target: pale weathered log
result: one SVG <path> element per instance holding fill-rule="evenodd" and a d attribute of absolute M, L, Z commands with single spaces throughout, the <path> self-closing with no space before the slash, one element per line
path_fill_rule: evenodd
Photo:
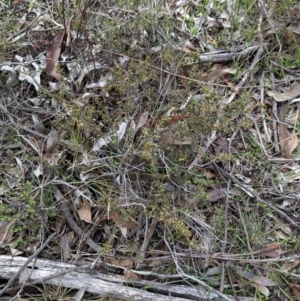
<path fill-rule="evenodd" d="M 222 299 L 212 292 L 210 294 L 201 288 L 178 285 L 167 285 L 146 281 L 133 282 L 139 287 L 151 287 L 152 292 L 146 291 L 141 289 L 128 286 L 133 281 L 127 281 L 124 277 L 116 275 L 110 275 L 93 271 L 83 270 L 79 271 L 76 265 L 39 259 L 34 263 L 28 264 L 29 273 L 31 273 L 29 281 L 38 281 L 38 283 L 53 284 L 51 285 L 62 286 L 67 288 L 80 289 L 85 288 L 86 292 L 102 296 L 108 294 L 112 294 L 116 297 L 122 299 L 128 299 L 134 297 L 134 301 L 167 301 L 172 300 L 176 301 L 203 300 L 222 301 Z M 0 278 L 9 279 L 23 266 L 27 259 L 23 257 L 15 257 L 4 255 L 0 255 Z M 45 281 L 45 277 L 56 275 L 63 272 L 67 273 Z M 240 301 L 251 301 L 255 299 L 244 297 L 240 297 Z M 231 300 L 235 300 L 232 296 Z"/>

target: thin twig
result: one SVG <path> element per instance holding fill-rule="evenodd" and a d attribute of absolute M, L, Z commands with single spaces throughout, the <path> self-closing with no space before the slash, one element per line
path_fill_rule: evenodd
<path fill-rule="evenodd" d="M 221 244 L 221 252 L 225 254 L 227 242 L 228 236 L 228 214 L 229 198 L 229 194 L 231 181 L 228 181 L 227 186 L 226 199 L 225 203 L 224 226 L 225 231 L 222 243 Z M 222 262 L 221 269 L 222 267 L 221 274 L 221 278 L 219 291 L 223 293 L 224 289 L 225 270 L 225 262 Z M 230 150 L 230 147 L 229 148 Z"/>
<path fill-rule="evenodd" d="M 267 138 L 267 139 L 268 144 L 271 140 L 270 134 L 269 133 L 269 129 L 268 129 L 265 115 L 264 100 L 264 76 L 265 78 L 264 71 L 260 79 L 260 94 L 261 108 L 261 112 L 263 125 L 265 134 Z"/>
<path fill-rule="evenodd" d="M 272 124 L 273 130 L 273 135 L 275 151 L 277 153 L 279 153 L 280 149 L 279 144 L 278 132 L 277 127 L 277 122 L 279 122 L 279 119 L 277 113 L 277 102 L 274 100 L 273 99 L 272 106 L 273 120 Z M 273 71 L 271 74 L 272 83 L 273 91 L 275 88 L 275 77 Z"/>
<path fill-rule="evenodd" d="M 255 263 L 278 262 L 282 262 L 293 261 L 299 259 L 300 259 L 300 255 L 287 257 L 278 258 L 258 259 L 243 259 L 243 257 L 248 257 L 252 255 L 264 254 L 266 252 L 270 252 L 270 249 L 267 249 L 263 248 L 265 249 L 261 249 L 258 251 L 254 251 L 251 253 L 231 254 L 227 254 L 217 253 L 213 255 L 209 254 L 208 255 L 204 254 L 184 253 L 178 253 L 176 254 L 182 258 L 188 258 L 211 259 L 222 262 L 223 261 L 238 262 L 236 263 L 245 264 L 249 263 L 253 264 Z M 166 256 L 161 256 L 156 258 L 152 258 L 148 260 L 169 260 L 173 257 L 170 255 Z M 147 253 L 153 253 L 153 251 L 147 251 Z M 165 252 L 161 252 L 165 255 L 167 253 Z M 169 254 L 171 254 L 170 252 L 166 252 Z M 145 259 L 145 261 L 147 260 L 149 259 Z M 160 252 L 155 252 L 158 253 Z"/>

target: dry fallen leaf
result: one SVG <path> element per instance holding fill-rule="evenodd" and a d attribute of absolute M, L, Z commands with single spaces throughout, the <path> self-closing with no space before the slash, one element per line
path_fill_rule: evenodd
<path fill-rule="evenodd" d="M 68 236 L 66 233 L 65 235 L 61 236 L 60 239 L 59 245 L 61 249 L 62 258 L 63 262 L 67 262 L 70 257 L 70 246 Z"/>
<path fill-rule="evenodd" d="M 230 268 L 235 271 L 235 273 L 243 278 L 244 278 L 251 282 L 249 284 L 255 287 L 266 296 L 269 294 L 267 287 L 272 287 L 277 285 L 278 284 L 273 281 L 271 281 L 268 277 L 264 276 L 258 275 L 250 270 L 245 270 L 239 267 L 234 265 L 233 263 L 229 263 Z"/>
<path fill-rule="evenodd" d="M 64 216 L 61 214 L 60 216 L 60 214 L 56 216 L 55 226 L 55 230 L 56 234 L 59 234 L 62 228 L 62 226 L 65 220 Z"/>
<path fill-rule="evenodd" d="M 125 238 L 127 235 L 127 230 L 130 229 L 136 229 L 136 222 L 132 220 L 131 222 L 125 222 L 123 217 L 121 214 L 117 213 L 109 213 L 109 219 L 114 221 L 114 223 L 118 226 L 121 231 L 122 234 Z"/>
<path fill-rule="evenodd" d="M 111 265 L 120 266 L 124 267 L 129 268 L 133 266 L 133 264 L 132 260 L 126 259 L 119 259 L 115 257 L 105 257 L 104 262 L 105 263 L 110 263 Z"/>
<path fill-rule="evenodd" d="M 10 246 L 10 253 L 13 257 L 23 254 L 23 252 L 15 248 L 11 248 Z"/>
<path fill-rule="evenodd" d="M 26 267 L 21 273 L 19 277 L 19 284 L 22 284 L 26 282 L 26 281 L 30 276 L 30 272 L 28 268 Z"/>
<path fill-rule="evenodd" d="M 147 111 L 143 113 L 142 113 L 139 118 L 138 123 L 135 129 L 135 133 L 136 132 L 146 124 L 148 120 L 149 116 L 149 112 Z"/>
<path fill-rule="evenodd" d="M 82 220 L 88 223 L 92 223 L 92 216 L 90 204 L 88 200 L 84 199 L 79 210 L 78 209 L 78 214 L 81 219 Z"/>
<path fill-rule="evenodd" d="M 290 158 L 291 155 L 293 151 L 297 148 L 298 144 L 298 138 L 294 130 L 292 134 L 288 131 L 287 126 L 285 122 L 285 111 L 287 106 L 286 104 L 280 109 L 279 116 L 278 133 L 279 141 L 283 157 Z"/>
<path fill-rule="evenodd" d="M 300 265 L 300 260 L 298 259 L 299 260 L 292 261 L 288 261 L 284 262 L 281 266 L 281 271 L 285 272 L 289 272 L 296 268 Z"/>
<path fill-rule="evenodd" d="M 149 112 L 147 111 L 143 113 L 142 113 L 139 118 L 138 123 L 133 129 L 135 133 L 134 136 L 134 140 L 135 142 L 137 138 L 141 133 L 142 126 L 143 127 L 147 124 L 149 117 Z"/>
<path fill-rule="evenodd" d="M 13 229 L 10 228 L 16 223 L 13 221 L 7 221 L 5 222 L 1 222 L 0 225 L 0 245 L 1 247 L 1 243 L 9 243 L 11 240 L 13 236 Z"/>
<path fill-rule="evenodd" d="M 226 198 L 226 191 L 220 187 L 213 187 L 213 189 L 212 189 L 207 192 L 208 200 L 211 202 L 215 202 L 223 198 Z"/>
<path fill-rule="evenodd" d="M 162 117 L 154 119 L 150 124 L 150 128 L 158 126 L 157 125 L 170 126 L 178 122 L 179 121 L 190 118 L 192 116 L 190 115 L 171 115 L 173 116 L 168 116 L 168 118 L 164 120 L 165 119 L 161 118 Z"/>
<path fill-rule="evenodd" d="M 192 143 L 192 139 L 188 137 L 176 137 L 175 139 L 175 129 L 171 128 L 167 128 L 161 135 L 160 140 L 159 138 L 159 143 L 169 145 L 191 145 Z M 170 116 L 166 116 L 168 117 L 166 119 L 162 118 L 158 118 L 154 120 L 150 123 L 150 128 L 155 127 L 158 125 L 169 127 L 182 120 L 187 119 L 191 117 L 191 115 L 174 115 Z"/>
<path fill-rule="evenodd" d="M 283 102 L 295 98 L 300 95 L 300 84 L 293 84 L 291 87 L 284 92 L 282 93 L 275 91 L 268 91 L 267 94 L 275 99 L 275 101 L 279 102 Z"/>
<path fill-rule="evenodd" d="M 66 43 L 66 48 L 70 46 L 71 40 L 71 23 L 74 16 L 73 14 L 71 17 L 71 18 L 66 20 L 66 26 L 65 26 L 67 38 Z"/>
<path fill-rule="evenodd" d="M 250 285 L 254 287 L 259 291 L 265 296 L 268 297 L 270 294 L 270 292 L 267 287 L 264 286 L 257 283 L 252 283 L 254 282 L 250 283 Z"/>
<path fill-rule="evenodd" d="M 292 153 L 298 146 L 298 144 L 299 140 L 297 135 L 296 134 L 295 129 L 294 129 L 290 137 L 289 144 L 290 153 Z"/>
<path fill-rule="evenodd" d="M 52 154 L 54 149 L 55 149 L 58 144 L 60 139 L 58 131 L 54 130 L 52 130 L 48 135 L 47 139 L 46 154 L 48 155 Z"/>
<path fill-rule="evenodd" d="M 139 275 L 133 272 L 129 269 L 125 269 L 123 273 L 124 273 L 124 277 L 127 279 L 133 280 L 135 281 L 139 281 L 140 279 L 140 277 L 138 276 Z"/>
<path fill-rule="evenodd" d="M 83 296 L 84 296 L 86 289 L 87 288 L 81 288 L 81 289 L 77 291 L 77 292 L 73 297 L 73 301 L 81 301 Z"/>
<path fill-rule="evenodd" d="M 295 297 L 295 300 L 300 300 L 300 285 L 298 284 L 294 284 L 292 283 L 289 285 L 292 290 Z"/>
<path fill-rule="evenodd" d="M 282 253 L 282 249 L 285 245 L 284 244 L 276 243 L 272 243 L 263 248 L 263 254 L 267 257 L 279 257 Z"/>
<path fill-rule="evenodd" d="M 10 74 L 6 81 L 6 86 L 10 88 L 16 81 L 17 77 L 17 76 L 16 72 L 14 68 L 10 66 L 5 65 L 3 66 L 2 66 L 0 70 L 3 71 L 8 71 Z"/>
<path fill-rule="evenodd" d="M 119 228 L 123 236 L 126 237 L 128 229 L 133 230 L 135 230 L 137 227 L 137 223 L 136 221 L 132 219 L 132 220 L 128 222 L 124 221 L 122 214 L 115 212 L 110 212 L 107 217 L 104 216 L 99 219 L 99 223 L 105 220 L 106 219 L 111 220 L 115 221 L 114 222 Z"/>
<path fill-rule="evenodd" d="M 61 50 L 61 46 L 63 39 L 64 35 L 64 31 L 56 35 L 53 39 L 49 47 L 46 55 L 47 59 L 46 64 L 46 72 L 51 76 L 60 82 L 61 78 L 61 74 L 58 73 L 56 69 L 57 64 L 60 56 Z"/>
<path fill-rule="evenodd" d="M 106 67 L 106 65 L 104 65 L 100 62 L 96 61 L 93 61 L 85 63 L 76 82 L 77 86 L 80 87 L 83 80 L 86 75 L 90 72 L 94 70 L 102 69 Z"/>
<path fill-rule="evenodd" d="M 93 151 L 97 152 L 98 151 L 104 146 L 108 144 L 112 141 L 114 137 L 117 137 L 118 141 L 121 141 L 125 135 L 128 123 L 129 122 L 120 122 L 118 125 L 118 129 L 116 132 L 112 132 L 112 134 L 104 136 L 105 137 L 100 137 L 93 147 Z"/>
<path fill-rule="evenodd" d="M 291 26 L 293 25 L 289 26 L 288 25 L 287 30 L 288 30 L 292 32 L 300 35 L 300 27 L 298 26 Z"/>
<path fill-rule="evenodd" d="M 237 268 L 234 270 L 238 273 L 237 274 L 253 283 L 259 284 L 259 285 L 267 287 L 267 286 L 271 287 L 272 286 L 276 286 L 278 285 L 266 277 L 264 276 L 257 276 L 256 274 L 249 270 L 247 271 L 242 270 L 242 269 Z"/>
<path fill-rule="evenodd" d="M 215 64 L 211 69 L 204 73 L 202 75 L 200 78 L 201 81 L 208 82 L 213 82 L 218 78 L 227 74 L 235 74 L 237 71 L 237 69 L 232 67 L 226 68 L 221 64 Z"/>

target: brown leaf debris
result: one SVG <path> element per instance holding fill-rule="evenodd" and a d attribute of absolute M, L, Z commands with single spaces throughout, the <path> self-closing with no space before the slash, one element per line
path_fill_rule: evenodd
<path fill-rule="evenodd" d="M 51 76 L 60 82 L 61 78 L 61 74 L 56 71 L 56 67 L 60 56 L 61 50 L 61 45 L 63 40 L 64 34 L 64 32 L 59 32 L 53 39 L 49 47 L 46 55 L 47 59 L 46 66 L 46 72 Z"/>

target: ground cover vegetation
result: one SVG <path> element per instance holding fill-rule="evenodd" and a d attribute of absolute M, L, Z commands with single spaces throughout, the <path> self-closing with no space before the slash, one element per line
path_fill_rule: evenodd
<path fill-rule="evenodd" d="M 300 177 L 298 137 L 300 129 L 299 119 L 300 73 L 300 4 L 295 0 L 192 1 L 70 0 L 51 1 L 15 0 L 0 3 L 0 102 L 1 118 L 0 201 L 0 242 L 1 256 L 10 255 L 37 258 L 72 264 L 92 264 L 92 271 L 114 276 L 128 286 L 159 294 L 154 287 L 169 284 L 168 300 L 294 300 L 300 297 L 299 274 L 299 234 L 300 228 L 299 205 Z M 25 266 L 18 276 L 19 284 L 9 280 L 16 271 L 6 274 L 0 271 L 0 295 L 31 300 L 82 300 L 141 300 L 137 295 L 119 294 L 112 288 L 111 293 L 97 294 L 88 286 L 81 290 L 60 280 L 60 286 L 34 278 L 33 270 Z"/>

